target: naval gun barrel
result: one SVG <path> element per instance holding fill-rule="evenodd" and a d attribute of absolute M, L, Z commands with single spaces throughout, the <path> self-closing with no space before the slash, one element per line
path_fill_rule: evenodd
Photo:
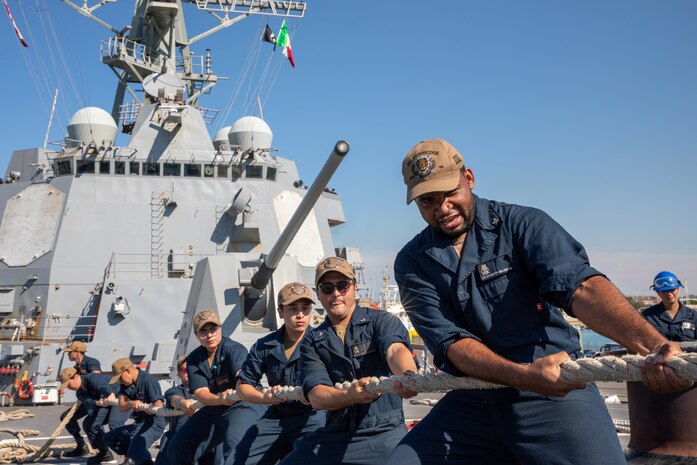
<path fill-rule="evenodd" d="M 349 150 L 349 144 L 345 141 L 339 140 L 324 165 L 287 225 L 259 269 L 253 276 L 251 280 L 252 286 L 256 289 L 261 290 L 265 289 L 275 269 L 309 213 L 319 198 L 331 178 Z"/>

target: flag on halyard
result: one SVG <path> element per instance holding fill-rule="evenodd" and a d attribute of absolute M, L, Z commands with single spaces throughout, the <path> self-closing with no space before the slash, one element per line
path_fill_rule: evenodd
<path fill-rule="evenodd" d="M 282 52 L 289 60 L 293 68 L 295 66 L 294 61 L 289 35 L 287 29 L 286 22 L 284 19 L 276 42 L 277 46 L 282 47 Z"/>
<path fill-rule="evenodd" d="M 14 20 L 10 11 L 9 4 L 8 6 L 7 0 L 3 0 L 3 1 L 7 14 L 17 36 L 21 43 L 25 48 L 29 46 L 28 45 L 25 41 Z"/>
<path fill-rule="evenodd" d="M 264 29 L 263 33 L 262 34 L 261 40 L 264 41 L 271 43 L 274 45 L 274 50 L 276 49 L 277 41 L 276 37 L 273 33 L 271 29 L 267 24 Z"/>

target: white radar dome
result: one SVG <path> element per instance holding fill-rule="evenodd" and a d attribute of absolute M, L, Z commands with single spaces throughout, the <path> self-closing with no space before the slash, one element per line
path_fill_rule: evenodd
<path fill-rule="evenodd" d="M 86 107 L 76 112 L 71 118 L 67 126 L 68 136 L 67 143 L 69 147 L 76 147 L 82 144 L 89 144 L 93 142 L 98 145 L 112 145 L 115 141 L 118 128 L 114 120 L 110 114 L 104 110 L 96 107 Z"/>
<path fill-rule="evenodd" d="M 218 131 L 215 136 L 213 140 L 213 144 L 216 150 L 230 150 L 230 145 L 228 137 L 228 134 L 232 126 L 225 126 Z"/>
<path fill-rule="evenodd" d="M 234 122 L 229 131 L 228 135 L 228 139 L 231 146 L 240 146 L 242 153 L 246 152 L 250 149 L 266 149 L 272 147 L 272 143 L 273 135 L 270 128 L 266 122 L 257 117 L 248 116 L 241 118 Z"/>

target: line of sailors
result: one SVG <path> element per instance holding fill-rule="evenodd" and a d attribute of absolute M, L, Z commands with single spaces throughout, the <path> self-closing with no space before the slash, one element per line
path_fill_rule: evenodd
<path fill-rule="evenodd" d="M 124 457 L 123 465 L 246 464 L 382 464 L 387 456 L 406 433 L 402 400 L 416 394 L 396 384 L 396 393 L 372 394 L 363 390 L 371 377 L 397 375 L 417 371 L 406 328 L 397 317 L 387 312 L 357 306 L 355 272 L 349 263 L 337 256 L 321 260 L 314 271 L 317 295 L 327 314 L 325 321 L 315 329 L 308 331 L 314 301 L 312 291 L 302 283 L 288 283 L 278 294 L 278 311 L 285 324 L 280 329 L 258 340 L 248 353 L 244 346 L 222 335 L 221 323 L 216 313 L 206 310 L 194 315 L 193 328 L 200 346 L 176 364 L 182 384 L 162 393 L 157 378 L 138 368 L 126 357 L 112 363 L 112 377 L 102 374 L 99 362 L 85 355 L 86 344 L 74 341 L 66 350 L 76 366 L 60 371 L 61 388 L 74 389 L 82 404 L 66 428 L 77 440 L 77 448 L 63 455 L 80 456 L 87 452 L 76 420 L 84 416 L 83 428 L 96 454 L 88 458 L 87 465 L 114 462 L 112 451 Z M 279 386 L 301 386 L 305 397 L 302 401 L 282 402 L 272 394 Z M 188 415 L 165 419 L 142 410 L 142 403 L 185 410 Z M 154 463 L 148 449 L 161 437 L 160 450 Z M 335 389 L 334 384 L 357 380 L 348 390 Z M 264 375 L 272 389 L 263 392 L 258 389 Z M 234 388 L 241 401 L 227 398 Z M 108 399 L 118 399 L 118 406 L 109 407 Z M 196 401 L 204 407 L 194 410 Z M 129 414 L 134 421 L 125 424 Z"/>
<path fill-rule="evenodd" d="M 111 450 L 125 457 L 123 465 L 144 465 L 153 463 L 149 448 L 160 437 L 160 448 L 155 465 L 214 464 L 236 465 L 255 464 L 381 464 L 406 432 L 401 400 L 416 394 L 396 385 L 396 394 L 375 395 L 362 390 L 372 376 L 386 376 L 416 371 L 408 335 L 402 323 L 390 313 L 361 307 L 356 304 L 355 274 L 349 263 L 339 257 L 329 257 L 317 264 L 315 278 L 318 297 L 327 314 L 326 321 L 312 331 L 307 331 L 314 302 L 311 289 L 300 283 L 289 283 L 278 294 L 278 312 L 284 323 L 282 328 L 258 340 L 249 352 L 240 344 L 222 335 L 221 322 L 213 311 L 202 311 L 195 315 L 192 325 L 201 346 L 177 362 L 177 373 L 183 383 L 162 393 L 156 377 L 139 369 L 126 357 L 112 364 L 112 377 L 102 374 L 99 361 L 86 355 L 86 344 L 77 341 L 65 349 L 76 366 L 60 371 L 61 387 L 75 390 L 82 404 L 65 428 L 76 438 L 77 447 L 64 456 L 81 456 L 86 451 L 77 420 L 84 417 L 83 428 L 97 454 L 87 459 L 88 465 L 114 461 Z M 663 271 L 657 275 L 652 286 L 661 299 L 660 303 L 643 311 L 644 317 L 670 340 L 695 340 L 697 313 L 679 304 L 678 293 L 682 285 L 675 274 Z M 282 402 L 272 394 L 279 386 L 302 386 L 305 397 L 302 401 Z M 142 403 L 184 410 L 189 415 L 165 418 L 141 410 Z M 335 383 L 358 380 L 348 391 L 334 389 Z M 264 375 L 272 389 L 264 391 L 258 389 Z M 108 408 L 104 399 L 116 399 L 119 407 Z M 233 388 L 242 401 L 227 399 Z M 196 402 L 205 406 L 195 410 Z M 134 422 L 125 424 L 130 415 Z M 101 428 L 109 425 L 108 434 Z"/>

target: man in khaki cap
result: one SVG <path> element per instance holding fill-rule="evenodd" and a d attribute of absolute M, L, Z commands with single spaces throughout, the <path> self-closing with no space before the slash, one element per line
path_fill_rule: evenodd
<path fill-rule="evenodd" d="M 111 384 L 120 385 L 118 393 L 118 406 L 121 412 L 132 410 L 134 423 L 122 426 L 108 432 L 104 437 L 104 442 L 117 453 L 126 457 L 122 465 L 153 465 L 149 447 L 163 435 L 165 424 L 165 418 L 151 413 L 142 409 L 143 404 L 147 404 L 157 407 L 162 407 L 164 400 L 159 382 L 155 377 L 146 371 L 138 369 L 129 358 L 120 358 L 113 362 Z"/>
<path fill-rule="evenodd" d="M 237 393 L 240 398 L 248 402 L 264 404 L 272 404 L 262 418 L 256 422 L 255 428 L 250 428 L 236 449 L 234 465 L 256 465 L 260 463 L 275 463 L 290 453 L 296 440 L 325 425 L 325 411 L 314 411 L 307 401 L 281 402 L 274 394 L 273 390 L 285 386 L 300 386 L 300 353 L 299 346 L 309 326 L 314 303 L 312 290 L 303 283 L 293 282 L 287 284 L 279 291 L 277 299 L 277 310 L 284 323 L 280 329 L 260 339 L 253 345 L 240 373 L 237 385 Z M 266 376 L 270 389 L 263 393 L 256 388 L 261 388 L 261 378 Z"/>
<path fill-rule="evenodd" d="M 593 329 L 615 339 L 635 353 L 648 354 L 653 348 L 667 358 L 680 351 L 649 326 L 605 276 L 590 266 L 584 247 L 541 210 L 483 199 L 472 193 L 476 179 L 458 151 L 445 140 L 435 139 L 420 142 L 409 151 L 402 163 L 402 173 L 407 192 L 406 203 L 414 201 L 427 227 L 402 248 L 395 261 L 395 276 L 404 308 L 434 357 L 435 367 L 457 376 L 467 375 L 511 387 L 492 390 L 458 390 L 449 392 L 393 451 L 385 465 L 443 465 L 447 463 L 489 464 L 510 463 L 545 464 L 626 464 L 610 418 L 595 385 L 566 381 L 560 375 L 560 364 L 581 354 L 578 333 L 565 321 L 560 308 L 577 317 Z M 687 387 L 692 383 L 680 381 L 670 369 L 650 365 L 643 369 L 656 389 Z"/>
<path fill-rule="evenodd" d="M 371 378 L 416 371 L 407 330 L 400 320 L 389 312 L 360 307 L 356 301 L 356 285 L 354 270 L 347 261 L 339 257 L 328 257 L 316 264 L 315 276 L 318 299 L 326 311 L 327 317 L 321 325 L 306 334 L 300 347 L 301 355 L 302 386 L 305 395 L 316 410 L 327 410 L 326 426 L 304 436 L 296 442 L 294 450 L 282 461 L 280 465 L 332 465 L 340 463 L 381 465 L 389 452 L 406 433 L 402 403 L 402 399 L 416 395 L 396 383 L 395 392 L 380 395 L 366 392 L 364 388 Z M 355 381 L 347 391 L 335 388 L 335 383 Z"/>
<path fill-rule="evenodd" d="M 90 357 L 85 354 L 87 350 L 87 343 L 80 341 L 74 341 L 62 350 L 68 354 L 69 360 L 75 364 L 74 367 L 79 374 L 101 373 L 101 364 L 96 358 Z M 87 452 L 78 421 L 88 414 L 85 403 L 82 403 L 77 409 L 72 417 L 64 428 L 75 438 L 76 448 L 66 452 L 62 456 L 71 457 L 76 457 L 84 455 Z M 60 417 L 62 421 L 68 413 L 67 409 Z"/>
<path fill-rule="evenodd" d="M 68 353 L 69 360 L 75 363 L 75 367 L 81 374 L 92 373 L 101 373 L 101 365 L 98 360 L 85 354 L 87 350 L 87 344 L 81 341 L 73 341 L 70 345 L 63 349 L 63 352 Z"/>
<path fill-rule="evenodd" d="M 97 454 L 87 459 L 87 465 L 95 465 L 114 460 L 112 455 L 103 439 L 104 435 L 103 426 L 109 424 L 110 431 L 123 425 L 128 416 L 119 413 L 116 407 L 101 407 L 98 401 L 115 396 L 114 386 L 110 385 L 108 376 L 101 373 L 94 373 L 80 374 L 75 367 L 69 367 L 61 370 L 59 377 L 61 382 L 60 390 L 64 390 L 66 387 L 76 392 L 76 396 L 87 411 L 83 421 L 83 428 L 92 447 L 97 450 Z"/>

